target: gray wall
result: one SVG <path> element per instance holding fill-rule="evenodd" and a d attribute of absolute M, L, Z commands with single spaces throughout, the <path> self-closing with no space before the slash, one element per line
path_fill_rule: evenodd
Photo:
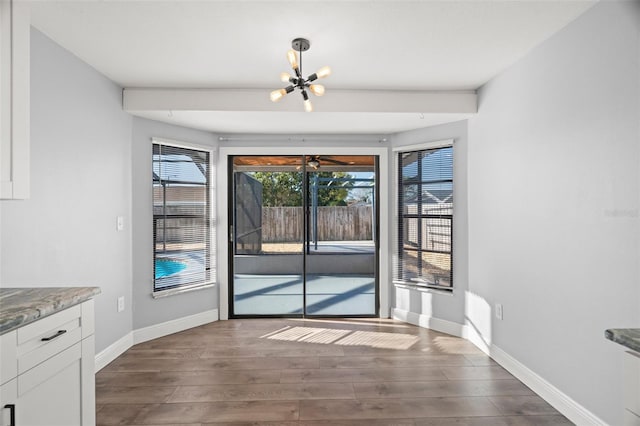
<path fill-rule="evenodd" d="M 0 206 L 2 215 L 1 232 L 2 257 L 0 281 L 3 287 L 50 286 L 100 286 L 103 293 L 96 297 L 96 350 L 101 350 L 131 331 L 131 228 L 130 224 L 131 196 L 131 116 L 122 111 L 120 88 L 41 33 L 31 29 L 31 199 L 24 201 L 1 201 Z M 117 296 L 126 296 L 125 312 L 117 313 Z M 125 216 L 125 231 L 116 230 L 116 216 Z"/>
<path fill-rule="evenodd" d="M 5 287 L 74 286 L 99 286 L 103 292 L 96 299 L 96 351 L 99 352 L 134 330 L 218 307 L 217 287 L 156 300 L 152 298 L 151 151 L 150 137 L 155 136 L 215 147 L 216 138 L 212 134 L 133 117 L 121 110 L 121 88 L 36 30 L 32 28 L 31 63 L 31 143 L 32 197 L 27 201 L 0 201 L 1 237 L 0 283 Z M 116 216 L 125 216 L 125 231 L 116 231 Z M 117 313 L 117 299 L 125 295 L 125 312 Z"/>
<path fill-rule="evenodd" d="M 470 290 L 477 305 L 469 320 L 493 343 L 610 424 L 622 424 L 622 348 L 604 339 L 603 330 L 613 327 L 637 327 L 640 323 L 639 228 L 640 82 L 640 2 L 601 2 L 481 89 L 479 114 L 469 121 L 469 262 Z M 492 310 L 496 302 L 504 304 L 504 321 L 493 320 Z"/>
<path fill-rule="evenodd" d="M 152 220 L 152 168 L 151 159 L 152 147 L 151 138 L 155 137 L 216 148 L 217 136 L 210 133 L 186 128 L 135 117 L 133 121 L 132 143 L 133 197 L 133 254 L 133 328 L 137 329 L 218 308 L 218 287 L 208 288 L 157 299 L 152 298 L 153 282 L 153 243 Z M 217 212 L 226 212 L 226 206 L 219 206 Z"/>
<path fill-rule="evenodd" d="M 612 425 L 621 423 L 622 349 L 602 337 L 605 327 L 637 327 L 640 320 L 639 260 L 640 127 L 639 3 L 635 2 L 601 2 L 564 30 L 550 39 L 480 90 L 480 113 L 468 123 L 460 122 L 393 136 L 395 146 L 448 138 L 456 139 L 455 295 L 433 295 L 426 310 L 423 299 L 409 306 L 411 310 L 476 328 L 484 339 L 499 347 Z M 136 118 L 122 112 L 120 88 L 40 33 L 32 31 L 32 198 L 27 201 L 0 201 L 1 235 L 0 281 L 3 286 L 98 285 L 103 293 L 96 298 L 97 352 L 136 329 L 218 307 L 217 288 L 160 299 L 151 299 L 151 136 L 215 146 L 216 135 Z M 493 321 L 492 309 L 495 303 L 504 304 L 504 321 Z M 125 313 L 116 313 L 117 296 L 127 297 Z M 125 216 L 125 231 L 116 231 L 115 218 Z M 226 206 L 218 206 L 219 213 L 226 214 Z M 350 146 L 367 145 L 351 141 Z"/>
<path fill-rule="evenodd" d="M 461 121 L 392 135 L 391 142 L 393 147 L 398 147 L 448 139 L 454 139 L 454 185 L 453 278 L 454 289 L 452 294 L 433 291 L 421 291 L 404 288 L 393 288 L 392 306 L 414 313 L 452 322 L 462 325 L 465 323 L 464 313 L 466 292 L 468 288 L 468 238 L 467 191 L 467 152 L 468 148 L 467 131 L 467 121 Z M 389 217 L 390 229 L 395 230 L 396 225 L 393 212 Z M 390 170 L 395 171 L 397 167 L 396 160 L 392 157 Z M 393 194 L 395 199 L 397 192 L 394 187 Z M 396 237 L 391 238 L 393 245 Z"/>

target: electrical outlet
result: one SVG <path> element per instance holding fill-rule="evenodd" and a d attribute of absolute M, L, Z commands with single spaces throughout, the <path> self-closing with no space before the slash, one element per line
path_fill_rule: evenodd
<path fill-rule="evenodd" d="M 120 312 L 124 311 L 125 307 L 125 300 L 124 296 L 120 296 L 117 300 L 117 311 Z"/>
<path fill-rule="evenodd" d="M 503 320 L 503 305 L 499 303 L 496 303 L 495 306 L 495 317 L 500 320 Z"/>

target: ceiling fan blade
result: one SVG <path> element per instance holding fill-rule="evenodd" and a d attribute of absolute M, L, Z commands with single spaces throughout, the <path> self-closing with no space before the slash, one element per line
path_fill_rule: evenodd
<path fill-rule="evenodd" d="M 348 163 L 334 159 L 330 157 L 318 157 L 318 160 L 339 165 L 348 165 Z"/>

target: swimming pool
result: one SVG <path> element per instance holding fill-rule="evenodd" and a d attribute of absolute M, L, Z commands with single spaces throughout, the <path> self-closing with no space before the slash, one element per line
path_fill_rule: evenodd
<path fill-rule="evenodd" d="M 187 263 L 179 261 L 165 258 L 160 258 L 155 260 L 155 279 L 157 279 L 171 276 L 180 272 L 187 268 Z"/>

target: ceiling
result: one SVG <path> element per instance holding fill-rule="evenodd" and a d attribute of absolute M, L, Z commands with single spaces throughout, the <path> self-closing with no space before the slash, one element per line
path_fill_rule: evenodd
<path fill-rule="evenodd" d="M 124 88 L 231 89 L 259 89 L 255 93 L 267 98 L 271 90 L 283 87 L 278 74 L 289 69 L 286 54 L 294 37 L 307 37 L 312 43 L 303 60 L 304 74 L 309 74 L 324 65 L 330 65 L 334 73 L 322 82 L 327 88 L 326 99 L 336 90 L 375 91 L 474 91 L 592 6 L 596 0 L 496 1 L 492 0 L 444 1 L 361 0 L 297 1 L 82 0 L 33 0 L 32 5 L 32 24 L 75 55 Z M 471 114 L 467 111 L 422 111 L 418 109 L 369 112 L 363 101 L 362 112 L 351 110 L 352 116 L 337 117 L 343 112 L 318 102 L 314 113 L 305 115 L 285 110 L 278 112 L 278 103 L 271 112 L 251 111 L 251 103 L 242 108 L 218 107 L 214 110 L 164 107 L 133 111 L 138 116 L 224 133 L 390 133 L 463 119 Z M 297 92 L 287 96 L 286 101 L 302 110 L 302 100 Z"/>

